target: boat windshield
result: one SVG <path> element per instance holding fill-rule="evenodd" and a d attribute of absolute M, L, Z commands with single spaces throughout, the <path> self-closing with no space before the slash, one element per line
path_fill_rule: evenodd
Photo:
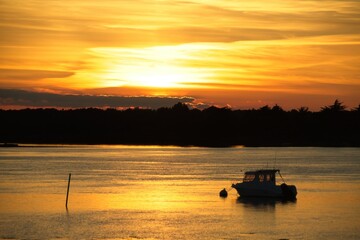
<path fill-rule="evenodd" d="M 243 181 L 244 182 L 250 182 L 254 181 L 255 177 L 255 174 L 245 174 Z"/>

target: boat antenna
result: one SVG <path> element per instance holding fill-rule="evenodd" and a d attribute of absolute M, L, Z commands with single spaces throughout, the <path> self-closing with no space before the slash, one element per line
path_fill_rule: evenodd
<path fill-rule="evenodd" d="M 273 169 L 275 169 L 277 158 L 277 152 L 275 152 L 275 159 Z"/>

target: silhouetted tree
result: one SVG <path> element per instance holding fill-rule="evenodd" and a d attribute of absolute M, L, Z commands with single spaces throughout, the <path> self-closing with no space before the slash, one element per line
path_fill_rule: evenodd
<path fill-rule="evenodd" d="M 106 110 L 93 108 L 64 110 L 48 109 L 0 110 L 0 142 L 37 143 L 126 144 L 151 144 L 168 145 L 227 146 L 237 145 L 256 146 L 353 146 L 360 147 L 360 105 L 350 111 L 345 111 L 345 106 L 337 99 L 333 105 L 327 106 L 320 112 L 309 112 L 308 107 L 302 107 L 298 110 L 284 111 L 278 104 L 271 108 L 267 105 L 256 110 L 232 110 L 228 108 L 209 107 L 203 110 L 194 109 L 190 110 L 186 104 L 179 103 L 170 108 L 160 108 L 156 110 L 135 108 L 123 110 L 111 109 Z M 323 111 L 332 113 L 324 115 Z"/>
<path fill-rule="evenodd" d="M 359 103 L 358 107 L 353 108 L 352 111 L 359 112 L 360 112 L 360 105 Z"/>
<path fill-rule="evenodd" d="M 284 111 L 281 107 L 276 104 L 277 105 L 273 106 L 271 110 L 274 112 L 284 112 Z"/>
<path fill-rule="evenodd" d="M 326 106 L 321 108 L 322 112 L 338 112 L 345 111 L 346 107 L 344 104 L 337 99 L 336 99 L 333 105 Z"/>
<path fill-rule="evenodd" d="M 179 102 L 173 106 L 172 109 L 173 110 L 179 112 L 185 112 L 189 111 L 189 107 L 184 103 Z"/>
<path fill-rule="evenodd" d="M 260 111 L 267 112 L 271 110 L 271 108 L 267 105 L 264 106 L 259 108 Z"/>
<path fill-rule="evenodd" d="M 301 113 L 308 113 L 309 112 L 309 108 L 304 106 L 303 106 L 299 108 L 298 107 L 298 112 Z"/>

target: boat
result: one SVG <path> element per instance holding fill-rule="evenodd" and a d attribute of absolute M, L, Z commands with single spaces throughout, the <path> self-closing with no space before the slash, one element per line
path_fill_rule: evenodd
<path fill-rule="evenodd" d="M 238 183 L 232 184 L 232 188 L 236 189 L 240 197 L 266 197 L 288 199 L 296 199 L 297 190 L 295 185 L 287 185 L 283 179 L 280 173 L 280 169 L 265 169 L 263 170 L 249 171 L 245 172 L 244 177 L 242 182 Z M 283 181 L 282 185 L 276 185 L 276 174 L 277 172 Z"/>
<path fill-rule="evenodd" d="M 19 147 L 19 145 L 15 143 L 0 143 L 0 147 Z"/>

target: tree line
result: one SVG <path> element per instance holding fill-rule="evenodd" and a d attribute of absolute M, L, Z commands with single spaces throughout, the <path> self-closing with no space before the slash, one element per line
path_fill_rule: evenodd
<path fill-rule="evenodd" d="M 0 142 L 10 143 L 85 144 L 120 144 L 153 145 L 202 146 L 215 147 L 225 147 L 238 145 L 253 146 L 291 146 L 360 147 L 360 105 L 356 108 L 349 110 L 337 99 L 332 105 L 326 106 L 317 112 L 312 112 L 306 107 L 286 111 L 277 105 L 271 107 L 266 105 L 258 109 L 240 110 L 234 110 L 227 108 L 210 107 L 203 110 L 191 109 L 183 103 L 179 103 L 170 108 L 160 108 L 156 110 L 135 108 L 123 110 L 90 108 L 65 110 L 47 109 L 0 110 Z"/>

